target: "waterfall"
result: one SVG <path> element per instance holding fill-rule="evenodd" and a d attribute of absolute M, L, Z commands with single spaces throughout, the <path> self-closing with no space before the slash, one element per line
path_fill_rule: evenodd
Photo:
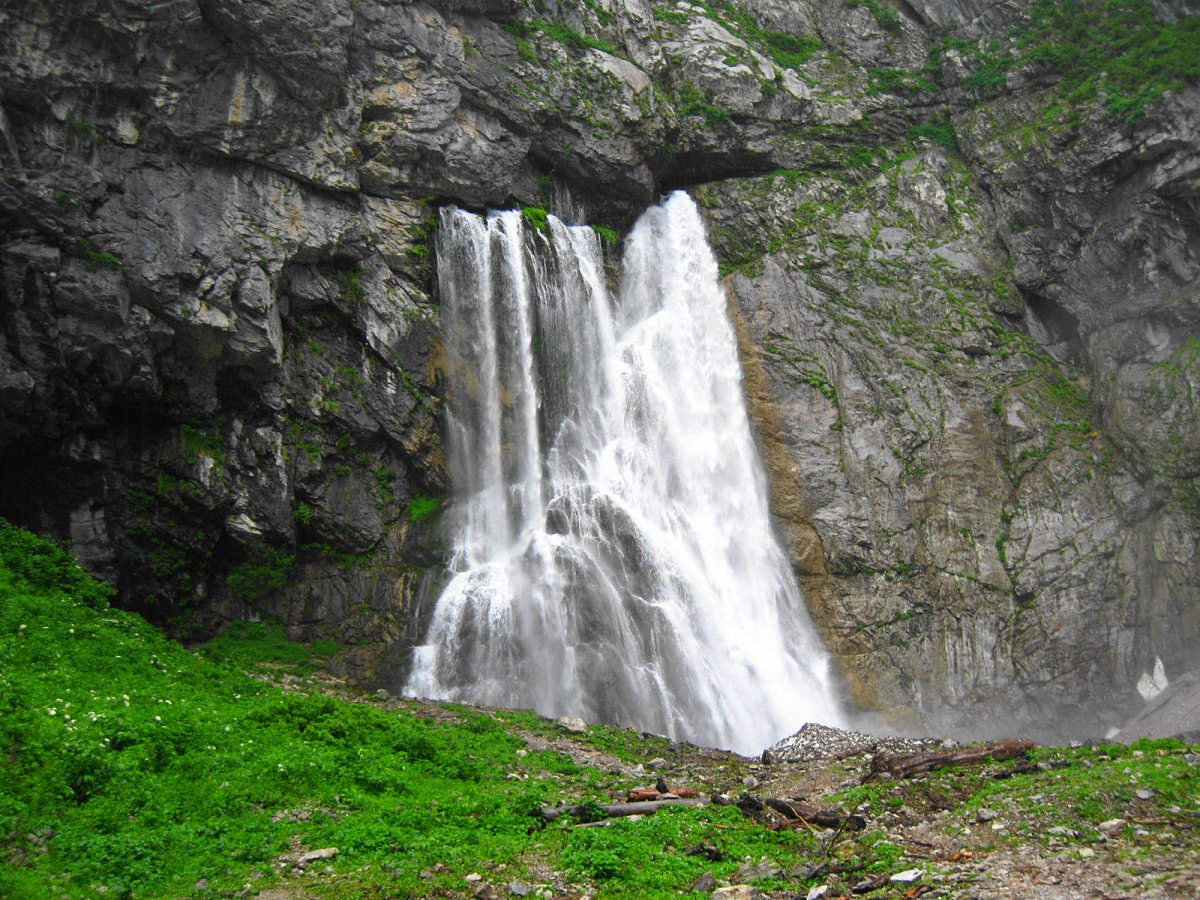
<path fill-rule="evenodd" d="M 492 213 L 486 219 L 457 209 L 442 210 L 436 248 L 447 350 L 447 451 L 454 490 L 452 578 L 438 599 L 405 689 L 410 695 L 527 709 L 629 726 L 703 744 L 755 753 L 809 721 L 837 723 L 841 717 L 829 693 L 826 658 L 804 611 L 803 599 L 769 522 L 767 483 L 750 431 L 735 343 L 714 258 L 693 200 L 679 191 L 643 214 L 628 237 L 616 302 L 607 291 L 598 237 L 589 229 L 549 218 L 543 231 L 530 227 L 516 211 Z"/>

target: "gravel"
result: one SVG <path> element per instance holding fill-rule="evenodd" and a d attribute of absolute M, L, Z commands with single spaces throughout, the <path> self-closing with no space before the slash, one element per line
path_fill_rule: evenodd
<path fill-rule="evenodd" d="M 912 753 L 952 747 L 958 745 L 954 741 L 930 738 L 885 737 L 841 729 L 814 723 L 807 723 L 797 732 L 771 746 L 766 752 L 772 760 L 783 762 L 799 762 L 821 759 L 837 759 L 864 753 L 884 753 L 895 754 Z"/>

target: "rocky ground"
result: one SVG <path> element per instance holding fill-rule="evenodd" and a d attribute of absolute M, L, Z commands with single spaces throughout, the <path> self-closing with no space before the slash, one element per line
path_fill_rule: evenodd
<path fill-rule="evenodd" d="M 803 852 L 778 858 L 747 856 L 734 878 L 719 881 L 706 874 L 689 888 L 723 898 L 907 897 L 1192 898 L 1200 893 L 1200 747 L 1173 741 L 1029 748 L 1009 759 L 968 761 L 911 777 L 896 777 L 886 770 L 886 762 L 969 751 L 971 747 L 937 739 L 884 738 L 811 724 L 755 759 L 629 732 L 618 745 L 578 720 L 563 719 L 519 731 L 530 751 L 555 750 L 599 774 L 613 802 L 664 789 L 719 805 L 733 804 L 765 829 L 796 829 L 814 838 Z M 547 863 L 534 851 L 519 878 L 483 860 L 457 891 L 439 886 L 430 895 L 484 898 L 523 896 L 575 898 L 635 896 L 621 889 L 619 877 L 589 885 Z M 314 691 L 449 721 L 462 715 L 462 707 L 383 696 L 360 696 L 325 676 L 305 680 L 284 674 L 264 677 L 291 690 Z M 258 895 L 276 900 L 334 895 L 353 885 L 354 873 L 321 874 L 323 860 L 299 863 L 303 848 L 280 863 L 293 871 L 285 885 Z M 617 819 L 597 822 L 563 820 L 547 828 L 612 827 Z M 700 843 L 678 851 L 720 860 L 717 848 Z M 804 811 L 809 821 L 782 813 L 787 805 Z"/>

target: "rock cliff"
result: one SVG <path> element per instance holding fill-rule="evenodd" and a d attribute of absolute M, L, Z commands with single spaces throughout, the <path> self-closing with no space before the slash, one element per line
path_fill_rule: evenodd
<path fill-rule="evenodd" d="M 0 515 L 67 539 L 92 569 L 121 585 L 123 601 L 183 633 L 208 631 L 230 617 L 276 615 L 296 637 L 334 634 L 354 647 L 343 663 L 361 678 L 381 677 L 379 646 L 397 647 L 423 581 L 436 577 L 446 554 L 436 528 L 443 485 L 437 411 L 438 324 L 430 236 L 435 206 L 540 206 L 618 230 L 664 188 L 688 187 L 705 208 L 743 342 L 748 391 L 772 477 L 779 524 L 852 703 L 901 728 L 1102 732 L 1128 718 L 1159 683 L 1200 665 L 1200 415 L 1200 111 L 1196 3 L 826 0 L 687 3 L 641 0 L 460 0 L 437 3 L 360 0 L 87 0 L 69 5 L 23 0 L 0 11 L 0 418 Z"/>

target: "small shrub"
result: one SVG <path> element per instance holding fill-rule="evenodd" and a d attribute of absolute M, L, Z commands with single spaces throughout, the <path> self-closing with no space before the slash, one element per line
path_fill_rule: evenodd
<path fill-rule="evenodd" d="M 709 127 L 715 128 L 728 123 L 730 119 L 730 113 L 726 110 L 711 104 L 711 95 L 705 95 L 695 85 L 685 84 L 680 91 L 680 104 L 679 111 L 682 116 L 703 118 Z"/>
<path fill-rule="evenodd" d="M 655 19 L 671 24 L 678 25 L 683 25 L 687 24 L 690 18 L 688 13 L 678 10 L 670 10 L 659 7 L 653 8 L 653 15 Z"/>
<path fill-rule="evenodd" d="M 517 37 L 516 40 L 518 58 L 526 62 L 534 64 L 539 64 L 539 58 L 535 48 L 529 41 L 522 37 Z"/>
<path fill-rule="evenodd" d="M 954 125 L 947 115 L 911 127 L 907 133 L 909 139 L 925 138 L 938 145 L 957 152 L 960 148 Z"/>
<path fill-rule="evenodd" d="M 410 521 L 414 524 L 418 524 L 430 518 L 440 510 L 443 498 L 426 496 L 417 492 L 410 501 L 407 508 L 407 514 Z"/>
<path fill-rule="evenodd" d="M 38 589 L 60 591 L 91 608 L 104 609 L 116 592 L 110 585 L 93 579 L 66 550 L 11 524 L 0 517 L 0 566 L 19 576 Z"/>
<path fill-rule="evenodd" d="M 76 255 L 97 264 L 120 271 L 126 268 L 124 262 L 114 254 L 95 250 L 90 241 L 83 237 L 73 237 L 69 249 Z"/>
<path fill-rule="evenodd" d="M 853 8 L 866 7 L 882 30 L 892 34 L 899 34 L 902 27 L 898 8 L 893 6 L 886 0 L 846 0 L 848 6 Z"/>
<path fill-rule="evenodd" d="M 336 274 L 337 281 L 341 285 L 343 297 L 350 303 L 359 304 L 366 299 L 366 291 L 362 279 L 362 263 L 357 263 L 353 267 L 339 270 Z"/>
<path fill-rule="evenodd" d="M 522 214 L 525 220 L 530 226 L 543 233 L 547 231 L 548 227 L 548 211 L 543 207 L 528 206 L 521 209 Z"/>
<path fill-rule="evenodd" d="M 257 550 L 252 560 L 240 564 L 231 569 L 226 578 L 226 584 L 235 596 L 248 600 L 257 600 L 269 593 L 285 588 L 294 574 L 296 561 L 294 556 L 281 550 L 267 546 Z"/>
<path fill-rule="evenodd" d="M 593 225 L 592 229 L 597 235 L 604 246 L 611 249 L 617 245 L 619 238 L 617 233 L 612 227 L 601 224 L 599 225 Z"/>

